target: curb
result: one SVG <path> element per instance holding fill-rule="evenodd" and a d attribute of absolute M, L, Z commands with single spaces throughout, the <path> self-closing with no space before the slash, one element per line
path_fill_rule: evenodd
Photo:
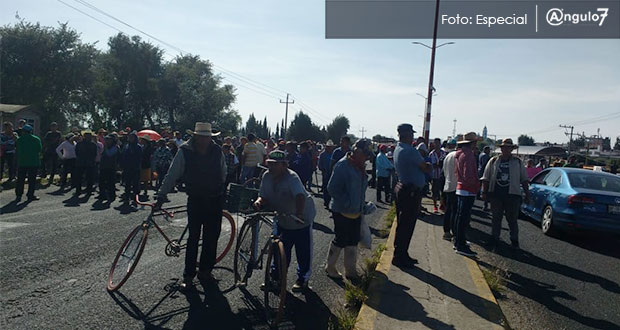
<path fill-rule="evenodd" d="M 503 325 L 497 324 L 496 329 L 510 329 L 507 323 L 507 320 L 489 287 L 477 261 L 463 256 L 464 259 L 479 296 L 488 301 L 485 305 L 489 319 L 496 320 Z M 376 268 L 375 272 L 385 275 L 379 278 L 373 278 L 369 286 L 367 294 L 368 298 L 368 302 L 372 302 L 372 305 L 378 306 L 382 298 L 379 293 L 387 281 L 389 271 L 391 267 L 391 262 L 394 252 L 394 241 L 397 222 L 395 218 L 386 243 L 386 249 L 382 254 L 379 263 Z M 355 329 L 360 330 L 373 330 L 375 326 L 377 311 L 368 306 L 365 302 L 360 309 L 356 320 Z"/>
<path fill-rule="evenodd" d="M 381 300 L 381 295 L 377 294 L 385 284 L 391 266 L 391 262 L 394 252 L 394 246 L 395 232 L 397 224 L 395 216 L 386 244 L 386 247 L 381 256 L 375 272 L 384 274 L 386 276 L 379 278 L 375 277 L 372 279 L 367 292 L 368 300 L 373 302 L 373 305 L 378 306 Z M 374 324 L 376 320 L 377 311 L 371 308 L 365 302 L 360 309 L 356 320 L 355 329 L 362 330 L 369 330 L 374 329 Z"/>

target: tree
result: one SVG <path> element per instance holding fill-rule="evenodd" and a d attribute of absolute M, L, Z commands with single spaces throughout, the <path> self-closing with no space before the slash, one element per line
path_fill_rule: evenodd
<path fill-rule="evenodd" d="M 348 118 L 341 114 L 336 117 L 326 128 L 327 134 L 327 138 L 332 140 L 333 142 L 337 144 L 342 136 L 346 136 L 349 128 L 350 128 L 350 124 Z"/>
<path fill-rule="evenodd" d="M 288 140 L 304 141 L 309 139 L 315 141 L 324 141 L 325 137 L 323 136 L 319 127 L 312 122 L 309 116 L 304 113 L 300 111 L 301 112 L 296 113 L 294 118 L 287 132 L 286 132 Z"/>
<path fill-rule="evenodd" d="M 195 122 L 200 121 L 212 122 L 214 128 L 220 130 L 225 134 L 237 134 L 241 118 L 237 111 L 233 109 L 232 104 L 236 101 L 235 88 L 231 85 L 223 85 L 221 77 L 213 73 L 212 64 L 208 61 L 201 60 L 199 56 L 186 55 L 177 58 L 172 62 L 165 64 L 163 76 L 160 80 L 160 94 L 161 106 L 159 119 L 167 121 L 171 127 L 184 129 L 193 127 Z"/>
<path fill-rule="evenodd" d="M 602 150 L 605 151 L 610 151 L 611 149 L 611 139 L 609 137 L 605 137 L 603 140 L 602 146 Z"/>
<path fill-rule="evenodd" d="M 527 135 L 523 134 L 518 137 L 518 145 L 523 146 L 534 146 L 535 144 L 535 142 L 533 138 Z"/>
<path fill-rule="evenodd" d="M 617 151 L 620 151 L 620 137 L 617 137 L 616 140 L 615 144 L 613 149 Z"/>
<path fill-rule="evenodd" d="M 279 123 L 276 124 L 275 138 L 278 139 L 280 138 L 280 130 Z"/>
<path fill-rule="evenodd" d="M 76 109 L 76 100 L 82 99 L 94 79 L 91 69 L 97 52 L 93 44 L 82 43 L 77 32 L 69 28 L 67 23 L 61 23 L 57 28 L 49 27 L 42 27 L 39 23 L 33 24 L 20 20 L 16 25 L 0 27 L 0 36 L 2 43 L 0 50 L 0 75 L 2 79 L 2 87 L 0 97 L 1 103 L 24 104 L 32 104 L 37 106 L 41 113 L 41 128 L 46 129 L 51 121 L 59 122 L 62 128 L 67 120 L 79 118 L 80 114 Z"/>

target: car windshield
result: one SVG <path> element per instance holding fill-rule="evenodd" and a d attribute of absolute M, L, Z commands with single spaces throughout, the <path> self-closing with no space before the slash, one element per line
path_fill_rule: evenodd
<path fill-rule="evenodd" d="M 604 191 L 611 192 L 620 192 L 620 178 L 610 176 L 606 175 L 600 175 L 592 173 L 569 173 L 568 175 L 570 183 L 573 188 L 580 188 Z"/>

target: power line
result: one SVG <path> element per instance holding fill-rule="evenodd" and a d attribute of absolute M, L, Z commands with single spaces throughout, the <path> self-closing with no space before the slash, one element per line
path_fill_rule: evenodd
<path fill-rule="evenodd" d="M 230 82 L 236 85 L 247 89 L 259 94 L 276 99 L 280 100 L 280 93 L 285 94 L 289 94 L 285 91 L 265 84 L 217 65 L 210 61 L 211 65 L 221 74 L 227 74 L 222 76 L 222 79 Z M 153 35 L 126 22 L 84 0 L 73 0 L 84 6 L 116 21 L 164 45 L 171 49 L 176 51 L 182 55 L 190 53 Z M 315 120 L 318 115 L 320 121 L 328 121 L 331 120 L 297 98 L 295 98 L 303 107 L 306 111 L 315 115 Z M 123 31 L 108 24 L 61 0 L 56 0 L 79 12 L 101 23 L 111 27 L 120 32 L 127 34 Z"/>

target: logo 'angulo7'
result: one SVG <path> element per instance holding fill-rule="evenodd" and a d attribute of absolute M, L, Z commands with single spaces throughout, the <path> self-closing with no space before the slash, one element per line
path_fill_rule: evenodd
<path fill-rule="evenodd" d="M 589 11 L 586 13 L 569 13 L 564 11 L 566 10 L 559 8 L 552 8 L 547 11 L 546 18 L 549 25 L 555 26 L 559 26 L 565 23 L 570 24 L 576 25 L 582 23 L 598 23 L 598 26 L 602 26 L 605 20 L 608 15 L 609 8 L 597 8 L 596 12 Z"/>

